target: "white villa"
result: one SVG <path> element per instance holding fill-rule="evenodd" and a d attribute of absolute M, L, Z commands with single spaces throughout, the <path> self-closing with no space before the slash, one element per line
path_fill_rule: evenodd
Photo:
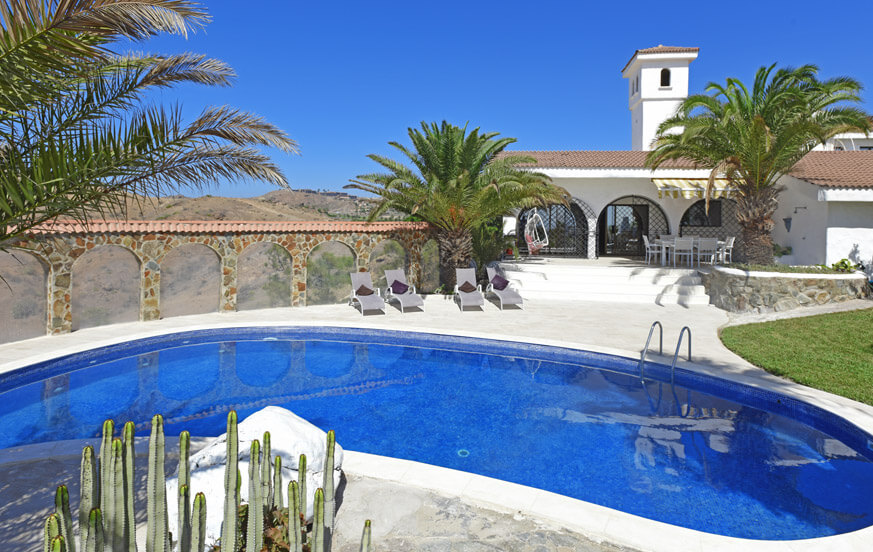
<path fill-rule="evenodd" d="M 540 254 L 594 258 L 602 256 L 640 256 L 642 235 L 678 234 L 711 237 L 741 236 L 735 216 L 735 204 L 724 184 L 717 191 L 707 216 L 702 198 L 708 172 L 681 162 L 669 163 L 654 171 L 644 167 L 644 160 L 659 124 L 674 112 L 682 100 L 688 96 L 690 63 L 698 56 L 698 48 L 659 46 L 636 51 L 621 71 L 628 84 L 628 105 L 631 112 L 631 151 L 514 151 L 537 158 L 536 168 L 572 194 L 572 207 L 554 206 L 543 214 L 551 245 Z M 773 239 L 775 243 L 793 251 L 780 262 L 805 265 L 832 263 L 847 258 L 873 269 L 873 136 L 846 133 L 807 155 L 781 183 L 787 188 L 780 196 Z M 516 222 L 517 235 L 521 236 L 528 213 L 521 213 Z M 737 245 L 741 257 L 742 244 Z"/>

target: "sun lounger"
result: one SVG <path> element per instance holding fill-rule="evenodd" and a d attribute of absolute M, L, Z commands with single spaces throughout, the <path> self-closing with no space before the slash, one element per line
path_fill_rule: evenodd
<path fill-rule="evenodd" d="M 469 268 L 462 269 L 457 267 L 456 272 L 456 282 L 454 290 L 454 297 L 459 303 L 462 312 L 466 306 L 480 306 L 484 311 L 484 297 L 481 291 L 481 285 L 476 284 L 475 269 Z"/>
<path fill-rule="evenodd" d="M 403 270 L 398 269 L 396 270 L 385 270 L 385 275 L 387 286 L 385 293 L 385 300 L 389 303 L 395 300 L 399 303 L 401 312 L 405 312 L 405 308 L 418 307 L 424 312 L 424 300 L 416 292 L 415 287 L 409 285 Z M 405 288 L 405 291 L 399 292 Z"/>
<path fill-rule="evenodd" d="M 352 289 L 350 296 L 349 304 L 352 305 L 357 301 L 360 307 L 362 316 L 366 310 L 380 310 L 385 314 L 386 312 L 384 299 L 380 296 L 379 289 L 373 286 L 370 274 L 369 272 L 356 272 L 350 274 Z"/>
<path fill-rule="evenodd" d="M 496 295 L 500 302 L 500 308 L 502 311 L 505 305 L 516 305 L 523 309 L 523 299 L 519 293 L 509 287 L 508 281 L 498 274 L 495 268 L 486 268 L 489 283 L 486 289 L 486 294 L 489 293 Z"/>

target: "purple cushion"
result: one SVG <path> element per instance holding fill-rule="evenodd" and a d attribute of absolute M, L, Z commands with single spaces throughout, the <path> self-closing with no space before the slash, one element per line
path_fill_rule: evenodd
<path fill-rule="evenodd" d="M 494 288 L 501 291 L 505 289 L 510 282 L 498 274 L 496 274 L 491 280 L 492 285 L 493 284 Z"/>
<path fill-rule="evenodd" d="M 395 280 L 390 286 L 393 293 L 400 295 L 405 294 L 410 289 L 408 285 L 402 282 Z"/>
<path fill-rule="evenodd" d="M 362 285 L 355 291 L 356 295 L 361 296 L 368 296 L 373 294 L 374 292 L 373 290 L 363 285 Z"/>
<path fill-rule="evenodd" d="M 468 282 L 464 282 L 458 289 L 463 292 L 467 293 L 471 293 L 477 289 L 472 283 Z"/>

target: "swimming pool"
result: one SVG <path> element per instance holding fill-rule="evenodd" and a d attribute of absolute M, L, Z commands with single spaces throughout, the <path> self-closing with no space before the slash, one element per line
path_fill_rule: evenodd
<path fill-rule="evenodd" d="M 282 405 L 325 429 L 334 428 L 344 448 L 419 461 L 471 472 L 548 490 L 644 517 L 717 534 L 758 539 L 800 539 L 842 533 L 869 526 L 873 492 L 873 464 L 869 436 L 841 418 L 795 399 L 694 373 L 677 371 L 675 388 L 669 385 L 668 367 L 648 364 L 646 384 L 639 381 L 634 360 L 576 350 L 497 341 L 399 332 L 326 328 L 244 328 L 181 333 L 111 346 L 36 365 L 0 376 L 0 446 L 94 436 L 105 417 L 137 422 L 143 435 L 153 412 L 163 412 L 169 435 L 187 429 L 197 436 L 222 434 L 228 409 L 237 409 L 241 418 L 268 404 Z"/>

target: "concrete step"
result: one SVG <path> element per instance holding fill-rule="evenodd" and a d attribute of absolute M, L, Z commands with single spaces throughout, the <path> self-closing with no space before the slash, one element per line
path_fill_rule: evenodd
<path fill-rule="evenodd" d="M 707 294 L 699 295 L 655 294 L 645 296 L 624 294 L 587 292 L 559 293 L 540 290 L 526 291 L 520 291 L 526 299 L 534 300 L 539 299 L 559 301 L 582 301 L 624 303 L 642 303 L 664 305 L 707 305 L 711 302 Z"/>
<path fill-rule="evenodd" d="M 602 273 L 573 273 L 569 272 L 559 273 L 545 273 L 514 271 L 508 270 L 504 272 L 506 279 L 522 282 L 548 281 L 554 284 L 575 283 L 582 281 L 591 284 L 623 282 L 634 283 L 646 283 L 660 285 L 678 284 L 691 285 L 699 285 L 703 282 L 697 273 L 689 274 L 659 274 L 647 273 L 626 275 Z"/>
<path fill-rule="evenodd" d="M 579 264 L 519 263 L 505 262 L 500 264 L 505 276 L 525 297 L 559 300 L 594 301 L 625 303 L 700 305 L 709 304 L 709 299 L 696 268 L 674 268 L 642 266 L 603 266 Z"/>

